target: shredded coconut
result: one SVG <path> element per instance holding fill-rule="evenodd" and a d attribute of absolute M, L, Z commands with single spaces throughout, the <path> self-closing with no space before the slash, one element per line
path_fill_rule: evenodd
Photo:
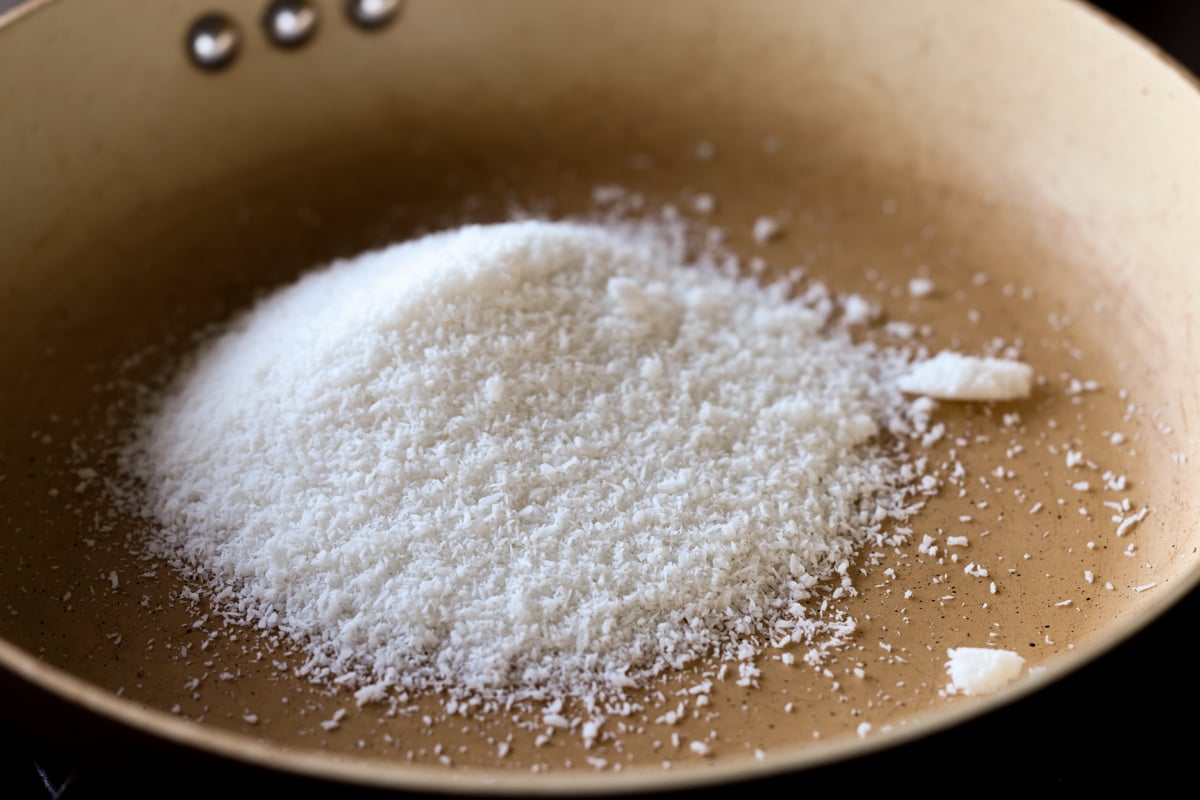
<path fill-rule="evenodd" d="M 987 694 L 999 690 L 1019 676 L 1026 660 L 1014 651 L 974 647 L 948 648 L 947 670 L 951 680 L 948 691 L 971 695 Z"/>
<path fill-rule="evenodd" d="M 1032 391 L 1033 371 L 1027 364 L 1007 359 L 969 356 L 951 351 L 944 351 L 929 359 L 915 363 L 900 379 L 899 384 L 903 391 L 939 399 L 986 401 L 1003 401 L 1028 397 Z"/>
<path fill-rule="evenodd" d="M 933 292 L 934 288 L 933 282 L 927 278 L 919 277 L 910 279 L 908 286 L 909 294 L 916 298 L 922 298 L 927 297 Z"/>
<path fill-rule="evenodd" d="M 726 277 L 715 263 L 688 263 L 678 238 L 581 224 L 532 221 L 455 229 L 336 263 L 267 298 L 202 351 L 164 398 L 124 457 L 158 530 L 149 547 L 189 576 L 205 580 L 231 619 L 280 631 L 304 646 L 312 676 L 356 676 L 358 702 L 375 701 L 390 687 L 516 700 L 617 695 L 638 681 L 704 656 L 735 659 L 747 644 L 757 653 L 761 631 L 790 631 L 794 642 L 838 641 L 855 623 L 817 607 L 814 593 L 830 579 L 839 592 L 853 592 L 845 565 L 890 520 L 908 517 L 918 473 L 881 433 L 910 433 L 910 408 L 896 381 L 906 357 L 853 341 L 845 330 L 829 324 L 830 308 L 789 299 L 784 291 Z M 746 662 L 738 673 L 751 682 L 758 671 Z"/>
<path fill-rule="evenodd" d="M 753 238 L 760 244 L 764 244 L 778 238 L 782 232 L 782 228 L 779 222 L 775 218 L 767 216 L 760 216 L 754 222 L 752 229 Z"/>

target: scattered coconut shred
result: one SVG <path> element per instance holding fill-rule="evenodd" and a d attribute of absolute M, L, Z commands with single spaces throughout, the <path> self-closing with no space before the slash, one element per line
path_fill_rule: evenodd
<path fill-rule="evenodd" d="M 923 436 L 931 404 L 904 391 L 993 399 L 1029 394 L 1028 366 L 952 355 L 913 365 L 910 352 L 854 341 L 830 294 L 818 283 L 802 294 L 738 277 L 721 258 L 690 257 L 682 235 L 668 226 L 526 221 L 455 229 L 333 264 L 268 297 L 202 350 L 145 419 L 122 461 L 138 487 L 137 503 L 156 523 L 149 549 L 210 590 L 230 620 L 277 632 L 304 649 L 307 676 L 356 687 L 360 703 L 421 690 L 478 702 L 476 714 L 524 703 L 580 702 L 597 714 L 613 711 L 630 688 L 700 659 L 751 662 L 769 645 L 842 641 L 855 625 L 832 601 L 855 591 L 846 570 L 861 548 L 904 541 L 896 529 L 934 490 L 923 459 L 907 456 L 903 439 Z"/>

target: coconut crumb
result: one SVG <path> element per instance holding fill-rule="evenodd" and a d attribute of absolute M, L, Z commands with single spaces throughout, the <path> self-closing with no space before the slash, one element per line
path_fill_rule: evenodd
<path fill-rule="evenodd" d="M 908 290 L 910 295 L 915 298 L 922 298 L 927 297 L 933 292 L 934 288 L 933 282 L 929 279 L 924 277 L 918 277 L 910 280 L 908 284 Z"/>
<path fill-rule="evenodd" d="M 779 221 L 772 217 L 763 215 L 757 218 L 753 224 L 752 233 L 754 240 L 760 244 L 765 244 L 778 238 L 782 233 L 782 227 Z"/>
<path fill-rule="evenodd" d="M 930 359 L 913 364 L 897 381 L 901 391 L 946 400 L 1002 401 L 1026 398 L 1032 393 L 1033 369 L 1021 362 L 998 358 L 969 356 L 951 351 L 943 351 Z"/>
<path fill-rule="evenodd" d="M 961 647 L 946 650 L 949 658 L 946 665 L 951 682 L 947 688 L 948 693 L 960 693 L 966 695 L 980 695 L 995 692 L 1019 677 L 1026 660 L 1014 651 L 975 647 Z"/>

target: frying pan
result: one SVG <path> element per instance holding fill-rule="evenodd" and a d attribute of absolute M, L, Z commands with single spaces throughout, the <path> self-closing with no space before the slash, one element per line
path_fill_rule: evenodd
<path fill-rule="evenodd" d="M 1200 284 L 1200 98 L 1190 78 L 1096 14 L 1067 2 L 578 2 L 411 0 L 386 25 L 355 20 L 344 3 L 312 2 L 316 25 L 286 24 L 274 42 L 263 4 L 50 0 L 11 13 L 0 28 L 0 306 L 0 519 L 0 660 L 10 692 L 52 700 L 85 725 L 122 730 L 199 753 L 325 780 L 388 788 L 505 793 L 592 793 L 694 787 L 804 770 L 885 750 L 996 711 L 1086 666 L 1180 602 L 1199 581 L 1194 425 L 1199 413 L 1192 320 Z M 618 186 L 654 209 L 710 194 L 731 248 L 778 271 L 799 264 L 836 291 L 863 293 L 889 317 L 925 326 L 924 344 L 976 352 L 1015 346 L 1041 377 L 1033 398 L 1012 405 L 944 405 L 938 412 L 953 434 L 930 453 L 966 464 L 967 480 L 929 502 L 914 527 L 942 542 L 941 558 L 910 543 L 861 568 L 847 609 L 860 623 L 853 643 L 818 670 L 766 659 L 759 687 L 718 686 L 710 710 L 667 729 L 653 722 L 596 752 L 563 735 L 539 748 L 533 733 L 499 720 L 448 720 L 437 698 L 417 698 L 419 713 L 394 717 L 354 708 L 332 732 L 322 727 L 348 699 L 274 665 L 267 643 L 245 629 L 210 637 L 182 579 L 136 552 L 144 521 L 105 498 L 105 436 L 129 422 L 139 389 L 186 356 L 203 332 L 313 266 L 430 230 L 527 213 L 559 218 L 593 213 L 596 186 Z M 946 692 L 946 650 L 968 645 L 1018 650 L 1030 669 L 1003 690 L 977 697 Z M 782 235 L 763 244 L 749 234 L 762 214 L 782 221 Z M 671 734 L 715 743 L 708 757 L 673 747 Z M 925 299 L 904 291 L 913 276 L 929 276 L 936 292 Z M 953 560 L 944 538 L 961 533 L 971 544 Z M 501 759 L 492 743 L 512 734 L 511 754 Z"/>

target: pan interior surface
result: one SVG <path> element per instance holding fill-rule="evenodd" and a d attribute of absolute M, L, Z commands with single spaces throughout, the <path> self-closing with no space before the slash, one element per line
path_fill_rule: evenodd
<path fill-rule="evenodd" d="M 317 3 L 325 22 L 306 48 L 273 50 L 246 17 L 242 53 L 224 72 L 199 72 L 179 45 L 196 12 L 175 4 L 57 2 L 36 8 L 0 32 L 0 152 L 14 153 L 0 195 L 0 370 L 12 391 L 0 392 L 0 633 L 9 670 L 122 722 L 212 752 L 318 776 L 404 788 L 460 786 L 478 791 L 602 790 L 696 784 L 809 766 L 915 737 L 1029 692 L 1110 648 L 1194 587 L 1200 575 L 1194 459 L 1198 388 L 1192 325 L 1200 248 L 1200 96 L 1184 76 L 1075 4 L 903 3 L 538 3 L 409 2 L 393 26 L 366 34 L 342 20 L 339 3 Z M 313 267 L 430 231 L 524 215 L 566 220 L 614 213 L 608 197 L 634 218 L 673 207 L 696 225 L 721 229 L 730 248 L 769 281 L 798 266 L 836 293 L 865 296 L 887 321 L 912 322 L 929 351 L 1018 352 L 1040 378 L 1031 399 L 1002 404 L 942 404 L 935 414 L 948 433 L 924 452 L 954 476 L 915 518 L 908 543 L 864 554 L 851 571 L 857 594 L 841 601 L 858 626 L 847 647 L 806 662 L 804 649 L 765 651 L 754 682 L 718 681 L 702 706 L 689 691 L 716 668 L 700 664 L 638 693 L 639 712 L 609 719 L 596 743 L 535 719 L 448 710 L 442 696 L 415 696 L 401 712 L 355 703 L 351 693 L 294 675 L 300 656 L 255 630 L 220 624 L 219 605 L 133 547 L 149 524 L 103 492 L 112 433 L 132 424 L 141 390 L 190 354 L 202 333 Z M 946 650 L 965 646 L 1017 651 L 1029 667 L 1016 684 L 985 698 L 947 693 Z M 134 19 L 121 43 L 104 38 L 106 14 Z M 778 236 L 752 235 L 763 216 L 778 223 Z M 43 63 L 42 53 L 66 49 L 75 58 Z M 913 292 L 912 279 L 928 279 L 933 292 Z"/>

